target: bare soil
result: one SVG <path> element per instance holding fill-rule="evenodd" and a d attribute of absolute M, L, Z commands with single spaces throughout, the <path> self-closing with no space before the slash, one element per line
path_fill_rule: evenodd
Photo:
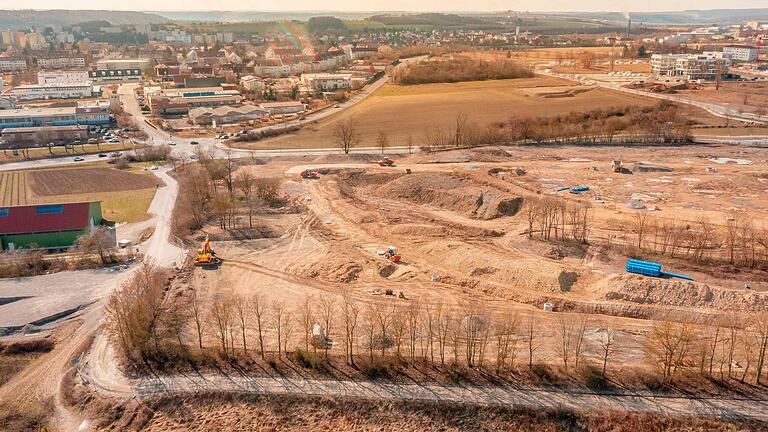
<path fill-rule="evenodd" d="M 110 192 L 145 189 L 157 186 L 159 181 L 153 176 L 134 173 L 108 168 L 86 168 L 82 169 L 65 169 L 32 171 L 28 173 L 31 190 L 36 196 L 46 196 L 65 195 L 100 192 Z"/>

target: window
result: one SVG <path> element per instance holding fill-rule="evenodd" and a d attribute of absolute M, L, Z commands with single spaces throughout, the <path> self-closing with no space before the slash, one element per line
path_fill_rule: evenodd
<path fill-rule="evenodd" d="M 40 206 L 37 206 L 35 210 L 36 214 L 59 214 L 63 213 L 64 209 L 64 205 L 44 205 Z"/>
<path fill-rule="evenodd" d="M 0 208 L 0 217 L 7 217 L 9 214 L 9 209 L 7 208 Z"/>

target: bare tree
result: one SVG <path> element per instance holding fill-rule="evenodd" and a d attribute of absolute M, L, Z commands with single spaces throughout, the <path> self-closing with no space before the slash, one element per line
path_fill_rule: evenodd
<path fill-rule="evenodd" d="M 238 188 L 243 196 L 243 200 L 248 211 L 249 228 L 253 229 L 253 216 L 254 204 L 253 200 L 254 196 L 254 176 L 249 170 L 242 170 L 237 174 L 236 183 Z"/>
<path fill-rule="evenodd" d="M 255 293 L 250 300 L 251 311 L 256 322 L 260 354 L 261 358 L 265 359 L 264 338 L 264 329 L 267 319 L 267 312 L 266 310 L 267 306 L 266 301 L 261 293 Z"/>
<path fill-rule="evenodd" d="M 333 130 L 333 134 L 336 144 L 345 154 L 349 154 L 351 149 L 357 145 L 362 140 L 355 121 L 351 118 L 345 121 L 340 121 Z"/>
<path fill-rule="evenodd" d="M 329 295 L 320 296 L 319 307 L 320 317 L 324 326 L 325 334 L 325 340 L 322 345 L 324 349 L 326 359 L 328 356 L 328 352 L 331 345 L 327 343 L 331 338 L 331 334 L 333 327 L 336 310 L 336 302 L 334 298 Z"/>
<path fill-rule="evenodd" d="M 197 336 L 199 349 L 203 349 L 202 340 L 204 329 L 204 324 L 205 322 L 203 314 L 202 307 L 201 303 L 198 297 L 197 290 L 192 291 L 192 296 L 189 303 L 190 315 L 192 318 L 194 323 Z"/>
<path fill-rule="evenodd" d="M 349 365 L 354 365 L 354 350 L 355 332 L 358 325 L 358 319 L 360 312 L 360 306 L 352 300 L 351 295 L 349 291 L 345 291 L 342 296 L 342 312 L 345 334 L 345 352 L 346 360 Z"/>
<path fill-rule="evenodd" d="M 299 308 L 297 315 L 301 327 L 304 333 L 305 349 L 307 352 L 309 349 L 311 336 L 312 334 L 312 327 L 314 323 L 314 316 L 315 312 L 313 306 L 313 300 L 309 297 L 305 297 Z"/>
<path fill-rule="evenodd" d="M 274 301 L 272 305 L 272 318 L 274 322 L 274 326 L 277 336 L 278 358 L 282 358 L 282 349 L 283 343 L 285 318 L 286 312 L 285 303 L 281 301 Z"/>
<path fill-rule="evenodd" d="M 528 351 L 528 363 L 529 369 L 533 367 L 533 360 L 535 352 L 539 350 L 540 344 L 538 337 L 537 324 L 535 320 L 534 314 L 535 313 L 531 312 L 528 319 L 526 323 L 526 332 Z"/>
<path fill-rule="evenodd" d="M 230 349 L 228 341 L 231 330 L 232 308 L 228 299 L 221 295 L 217 295 L 211 304 L 209 311 L 208 316 L 216 337 L 219 341 L 221 345 L 221 349 L 224 356 L 228 358 Z"/>
<path fill-rule="evenodd" d="M 508 365 L 513 366 L 517 354 L 518 344 L 518 340 L 517 329 L 519 325 L 519 320 L 517 314 L 510 312 L 506 312 L 497 318 L 494 324 L 494 334 L 497 344 L 496 367 L 497 374 Z"/>
<path fill-rule="evenodd" d="M 384 154 L 385 150 L 389 145 L 389 140 L 388 135 L 385 131 L 381 130 L 378 133 L 376 143 L 377 141 L 377 145 L 380 149 L 382 155 Z"/>
<path fill-rule="evenodd" d="M 248 318 L 247 320 L 248 313 L 245 299 L 239 295 L 233 295 L 231 301 L 233 308 L 234 315 L 240 330 L 242 341 L 241 339 L 244 354 L 247 355 L 247 347 L 246 336 L 247 324 Z"/>
<path fill-rule="evenodd" d="M 600 346 L 603 359 L 602 373 L 605 377 L 609 357 L 616 351 L 616 339 L 617 331 L 614 329 L 608 328 L 602 330 L 598 339 Z"/>
<path fill-rule="evenodd" d="M 419 299 L 415 299 L 411 301 L 406 309 L 405 319 L 407 323 L 408 331 L 408 339 L 409 353 L 412 363 L 415 362 L 417 340 L 420 336 L 422 308 Z"/>
<path fill-rule="evenodd" d="M 115 247 L 114 235 L 110 233 L 108 228 L 104 226 L 98 226 L 91 230 L 89 233 L 82 236 L 77 239 L 77 245 L 80 250 L 86 253 L 94 253 L 98 254 L 102 264 L 106 264 L 108 260 L 108 252 Z"/>
<path fill-rule="evenodd" d="M 673 377 L 681 366 L 683 366 L 688 356 L 692 341 L 695 335 L 691 325 L 686 322 L 676 323 L 665 317 L 655 323 L 650 333 L 646 338 L 644 344 L 644 350 L 649 360 L 661 370 L 665 379 Z"/>
<path fill-rule="evenodd" d="M 768 312 L 761 311 L 754 314 L 752 320 L 754 333 L 757 339 L 757 350 L 758 348 L 755 383 L 759 385 L 762 374 L 765 364 L 766 350 L 768 347 Z"/>

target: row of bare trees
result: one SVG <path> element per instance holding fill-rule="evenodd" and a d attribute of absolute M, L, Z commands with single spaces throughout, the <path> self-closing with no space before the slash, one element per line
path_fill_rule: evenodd
<path fill-rule="evenodd" d="M 526 199 L 525 213 L 528 226 L 527 232 L 529 239 L 538 234 L 542 240 L 565 240 L 572 239 L 586 244 L 592 224 L 592 217 L 590 205 L 579 202 L 572 202 L 556 197 L 531 197 Z"/>
<path fill-rule="evenodd" d="M 723 225 L 718 225 L 703 217 L 693 222 L 657 218 L 646 212 L 640 212 L 633 215 L 628 224 L 633 239 L 631 243 L 637 250 L 663 256 L 684 257 L 698 262 L 721 261 L 737 266 L 753 268 L 768 265 L 768 230 L 756 227 L 751 219 L 743 215 L 729 216 Z M 613 223 L 618 228 L 627 224 L 617 221 Z"/>
<path fill-rule="evenodd" d="M 249 296 L 219 294 L 204 300 L 194 292 L 184 299 L 167 294 L 167 274 L 148 263 L 138 270 L 135 275 L 110 297 L 106 309 L 108 335 L 124 355 L 137 364 L 161 361 L 172 353 L 215 350 L 226 358 L 256 354 L 263 359 L 280 359 L 295 351 L 312 352 L 327 358 L 334 352 L 352 366 L 359 362 L 372 365 L 391 356 L 410 363 L 426 361 L 441 365 L 460 365 L 493 369 L 498 373 L 515 367 L 523 357 L 530 368 L 554 354 L 566 372 L 591 364 L 601 366 L 604 374 L 616 352 L 628 346 L 618 337 L 624 333 L 615 329 L 595 327 L 588 316 L 560 313 L 546 320 L 533 313 L 521 314 L 512 310 L 495 311 L 478 302 L 466 301 L 453 308 L 440 302 L 404 301 L 393 299 L 365 302 L 354 299 L 350 293 L 305 298 L 291 306 L 282 300 L 270 300 L 263 292 Z M 667 316 L 657 320 L 641 340 L 642 350 L 648 365 L 654 366 L 665 379 L 673 379 L 682 369 L 721 379 L 752 380 L 759 383 L 765 372 L 765 359 L 768 346 L 768 311 L 749 314 L 730 313 L 693 322 L 677 322 Z"/>

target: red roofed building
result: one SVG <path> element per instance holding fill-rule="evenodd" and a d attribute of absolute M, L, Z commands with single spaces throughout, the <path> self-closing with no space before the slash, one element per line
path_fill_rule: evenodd
<path fill-rule="evenodd" d="M 0 207 L 0 245 L 3 250 L 12 250 L 22 248 L 36 248 L 58 249 L 67 248 L 75 244 L 79 237 L 89 233 L 92 228 L 102 223 L 101 202 L 76 202 L 74 203 L 48 204 Z"/>

